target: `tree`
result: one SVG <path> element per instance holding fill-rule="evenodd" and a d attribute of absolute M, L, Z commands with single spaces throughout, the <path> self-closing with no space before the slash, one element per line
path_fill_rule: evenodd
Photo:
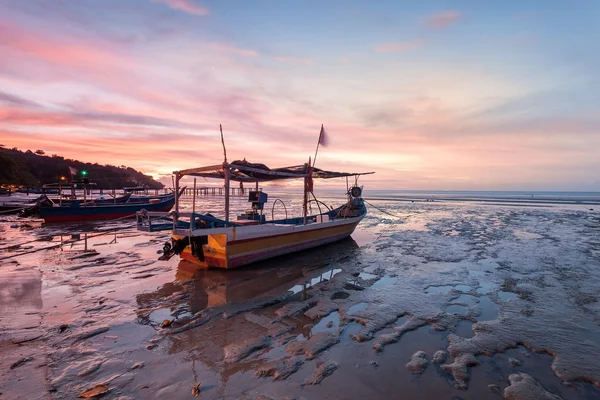
<path fill-rule="evenodd" d="M 45 152 L 43 150 L 39 150 L 39 149 L 35 151 L 35 154 L 40 155 L 45 155 Z"/>

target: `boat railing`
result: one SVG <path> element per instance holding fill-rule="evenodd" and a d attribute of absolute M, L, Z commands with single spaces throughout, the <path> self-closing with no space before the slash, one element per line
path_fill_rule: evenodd
<path fill-rule="evenodd" d="M 155 212 L 143 210 L 136 213 L 136 221 L 138 230 L 150 232 L 177 229 L 189 229 L 193 230 L 200 229 L 206 229 L 241 226 L 240 224 L 220 219 L 210 215 L 187 212 L 181 212 L 177 214 L 173 211 L 169 212 Z M 173 218 L 177 215 L 176 222 Z"/>
<path fill-rule="evenodd" d="M 136 212 L 136 221 L 137 229 L 141 231 L 153 232 L 158 231 L 169 230 L 173 228 L 173 220 L 169 217 L 173 216 L 171 212 L 163 212 L 143 210 Z"/>

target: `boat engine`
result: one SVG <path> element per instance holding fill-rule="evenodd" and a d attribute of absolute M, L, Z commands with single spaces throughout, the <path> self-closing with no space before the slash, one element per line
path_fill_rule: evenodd
<path fill-rule="evenodd" d="M 189 238 L 186 238 L 180 239 L 172 239 L 171 242 L 166 242 L 163 246 L 163 251 L 164 257 L 169 258 L 175 254 L 180 254 L 185 248 L 189 243 Z"/>
<path fill-rule="evenodd" d="M 353 186 L 355 187 L 352 187 L 349 194 L 354 198 L 358 198 L 361 197 L 362 193 L 362 188 L 358 186 Z"/>

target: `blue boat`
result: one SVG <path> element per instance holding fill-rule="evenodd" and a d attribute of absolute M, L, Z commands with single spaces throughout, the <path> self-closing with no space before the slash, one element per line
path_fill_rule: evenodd
<path fill-rule="evenodd" d="M 40 217 L 47 223 L 74 222 L 104 220 L 110 220 L 131 217 L 135 217 L 136 212 L 144 210 L 150 211 L 169 212 L 175 203 L 175 195 L 173 193 L 166 196 L 162 196 L 158 198 L 152 198 L 145 202 L 131 202 L 120 204 L 106 204 L 92 205 L 82 204 L 78 201 L 72 201 L 69 205 L 57 206 L 49 206 L 45 205 L 40 207 L 39 212 Z"/>

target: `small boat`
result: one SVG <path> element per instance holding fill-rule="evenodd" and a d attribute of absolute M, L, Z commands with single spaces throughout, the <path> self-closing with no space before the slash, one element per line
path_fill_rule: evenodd
<path fill-rule="evenodd" d="M 45 194 L 32 199 L 20 198 L 21 199 L 12 197 L 11 201 L 1 202 L 0 205 L 0 214 L 17 214 L 24 210 L 34 209 L 38 204 L 46 198 Z"/>
<path fill-rule="evenodd" d="M 103 220 L 110 220 L 131 217 L 135 217 L 136 213 L 143 210 L 157 212 L 168 212 L 174 206 L 176 197 L 173 192 L 165 197 L 152 198 L 145 202 L 132 202 L 113 204 L 108 200 L 108 204 L 97 204 L 91 205 L 87 203 L 81 203 L 76 200 L 62 206 L 57 204 L 49 205 L 42 205 L 39 209 L 39 215 L 46 223 L 73 222 Z"/>
<path fill-rule="evenodd" d="M 223 179 L 225 183 L 225 219 L 220 219 L 208 214 L 195 213 L 195 197 L 192 212 L 179 212 L 179 195 L 175 200 L 175 210 L 170 213 L 171 219 L 168 214 L 146 211 L 137 213 L 138 230 L 147 231 L 171 230 L 171 241 L 164 245 L 162 258 L 167 259 L 175 254 L 200 266 L 230 269 L 270 258 L 335 242 L 349 237 L 368 211 L 362 198 L 362 188 L 357 185 L 359 176 L 373 173 L 352 173 L 325 171 L 311 166 L 310 159 L 306 165 L 272 169 L 263 164 L 253 164 L 244 160 L 204 167 L 175 171 L 175 188 L 179 187 L 180 180 L 186 176 Z M 268 194 L 258 189 L 258 183 L 283 179 L 304 179 L 304 191 L 303 212 L 301 216 L 289 217 L 282 219 L 267 220 L 263 212 L 264 206 L 268 199 Z M 315 198 L 313 191 L 313 178 L 326 178 L 355 177 L 355 184 L 350 188 L 347 184 L 346 203 L 336 208 L 329 208 Z M 256 184 L 255 190 L 249 191 L 248 201 L 252 204 L 252 209 L 230 221 L 229 194 L 231 181 Z M 315 201 L 320 210 L 317 215 L 308 215 L 308 203 Z M 314 200 L 308 198 L 312 195 Z"/>

